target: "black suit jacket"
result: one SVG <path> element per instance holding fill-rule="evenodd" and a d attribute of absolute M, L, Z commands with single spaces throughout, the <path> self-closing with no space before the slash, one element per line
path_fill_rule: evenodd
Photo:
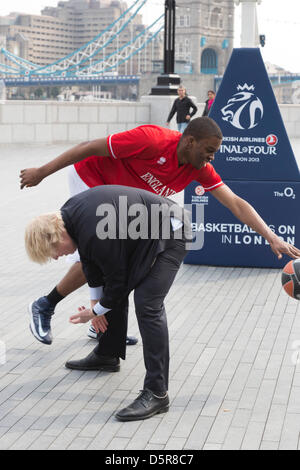
<path fill-rule="evenodd" d="M 175 216 L 189 225 L 189 220 L 185 211 L 172 201 L 143 190 L 124 186 L 109 185 L 92 188 L 69 199 L 60 210 L 67 231 L 78 247 L 83 269 L 90 287 L 97 287 L 104 284 L 104 292 L 101 298 L 101 305 L 111 309 L 117 306 L 144 278 L 150 270 L 157 255 L 165 249 L 167 242 L 161 228 L 170 228 L 170 219 L 173 214 L 169 209 L 174 207 L 176 211 Z M 138 221 L 142 222 L 145 239 L 133 239 L 125 235 L 127 228 L 138 222 L 137 218 L 138 214 L 134 214 L 134 204 L 142 204 L 143 212 Z M 151 209 L 159 213 L 157 227 L 151 220 Z M 133 211 L 131 216 L 128 212 L 129 207 Z M 104 239 L 99 239 L 104 235 L 108 236 Z M 173 233 L 170 229 L 171 238 Z"/>

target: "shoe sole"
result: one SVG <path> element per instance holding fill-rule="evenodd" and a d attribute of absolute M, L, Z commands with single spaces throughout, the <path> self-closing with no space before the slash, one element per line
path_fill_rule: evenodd
<path fill-rule="evenodd" d="M 92 334 L 87 334 L 88 338 L 95 340 L 97 340 L 97 336 L 93 336 Z"/>
<path fill-rule="evenodd" d="M 66 363 L 65 366 L 68 369 L 74 370 L 89 371 L 96 371 L 115 372 L 119 372 L 120 370 L 120 365 L 116 366 L 110 366 L 92 367 L 83 367 L 70 365 Z"/>
<path fill-rule="evenodd" d="M 30 332 L 31 332 L 35 339 L 36 339 L 40 342 L 45 345 L 50 345 L 53 343 L 51 342 L 47 342 L 45 341 L 40 339 L 39 336 L 36 335 L 33 330 L 30 324 L 29 326 Z"/>
<path fill-rule="evenodd" d="M 146 416 L 140 417 L 132 417 L 134 416 L 126 417 L 121 417 L 116 414 L 115 417 L 120 421 L 126 422 L 127 421 L 131 421 L 144 420 L 152 417 L 156 415 L 157 414 L 165 413 L 169 411 L 169 405 L 165 407 Z"/>
<path fill-rule="evenodd" d="M 28 311 L 30 318 L 30 323 L 29 327 L 32 334 L 37 340 L 43 344 L 47 345 L 51 345 L 52 344 L 52 340 L 51 342 L 47 342 L 39 336 L 37 332 L 36 331 L 33 320 L 32 308 L 33 302 L 31 302 L 28 307 Z"/>

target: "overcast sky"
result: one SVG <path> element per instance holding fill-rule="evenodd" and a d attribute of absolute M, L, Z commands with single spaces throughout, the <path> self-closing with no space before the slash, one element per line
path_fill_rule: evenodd
<path fill-rule="evenodd" d="M 300 0 L 262 0 L 262 3 L 258 7 L 259 32 L 266 35 L 266 46 L 262 51 L 264 60 L 280 66 L 292 72 L 300 72 L 300 55 L 299 51 L 300 35 Z M 6 15 L 10 12 L 15 11 L 36 14 L 40 14 L 41 9 L 47 6 L 57 6 L 58 0 L 16 0 L 1 0 L 0 9 L 0 16 Z M 143 6 L 144 15 L 144 19 L 147 24 L 156 19 L 160 14 L 164 12 L 164 0 L 148 0 L 148 5 Z M 239 47 L 240 39 L 241 7 L 236 7 L 236 22 L 235 47 Z M 132 4 L 134 0 L 127 0 L 128 5 Z"/>

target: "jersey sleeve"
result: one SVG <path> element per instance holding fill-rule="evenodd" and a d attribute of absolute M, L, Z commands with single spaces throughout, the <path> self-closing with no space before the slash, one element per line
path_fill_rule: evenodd
<path fill-rule="evenodd" d="M 195 180 L 200 183 L 206 191 L 211 191 L 215 189 L 216 189 L 224 184 L 220 176 L 215 170 L 213 166 L 209 163 L 200 171 L 199 177 Z"/>
<path fill-rule="evenodd" d="M 160 150 L 158 143 L 159 139 L 159 133 L 154 126 L 141 126 L 131 130 L 115 134 L 109 135 L 107 139 L 107 144 L 111 158 L 117 159 L 130 158 L 135 158 L 147 159 L 154 158 L 159 154 Z"/>

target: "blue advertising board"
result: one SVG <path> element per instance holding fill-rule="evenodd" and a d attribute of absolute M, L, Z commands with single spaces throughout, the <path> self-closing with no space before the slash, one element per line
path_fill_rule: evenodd
<path fill-rule="evenodd" d="M 202 249 L 189 252 L 185 259 L 185 263 L 230 266 L 272 267 L 277 268 L 283 267 L 290 259 L 285 255 L 280 261 L 273 253 L 265 239 L 240 221 L 227 209 L 222 206 L 209 192 L 202 196 L 197 196 L 199 183 L 194 182 L 189 187 L 185 195 L 185 204 L 204 204 L 204 211 L 199 211 L 202 217 L 195 218 L 196 211 L 193 211 L 192 229 L 195 234 L 204 236 Z M 273 231 L 284 240 L 299 247 L 300 241 L 299 207 L 300 189 L 300 182 L 282 182 L 224 181 L 236 194 L 249 202 L 258 212 Z"/>
<path fill-rule="evenodd" d="M 293 153 L 260 51 L 256 48 L 234 49 L 209 116 L 217 122 L 224 136 L 220 150 L 215 154 L 214 167 L 228 186 L 241 197 L 249 202 L 278 235 L 299 247 L 300 218 L 299 214 L 300 180 L 299 169 Z M 185 204 L 204 204 L 204 221 L 193 221 L 193 231 L 204 230 L 204 244 L 201 250 L 191 250 L 185 260 L 185 263 L 233 266 L 281 267 L 289 260 L 285 256 L 281 261 L 277 260 L 264 240 L 241 223 L 209 193 L 198 197 L 202 193 L 198 183 L 192 183 L 185 191 Z"/>
<path fill-rule="evenodd" d="M 223 133 L 224 138 L 220 150 L 215 156 L 214 168 L 221 174 L 223 179 L 234 180 L 300 181 L 299 170 L 289 141 L 275 96 L 259 49 L 255 48 L 234 49 L 209 116 L 217 122 Z"/>

